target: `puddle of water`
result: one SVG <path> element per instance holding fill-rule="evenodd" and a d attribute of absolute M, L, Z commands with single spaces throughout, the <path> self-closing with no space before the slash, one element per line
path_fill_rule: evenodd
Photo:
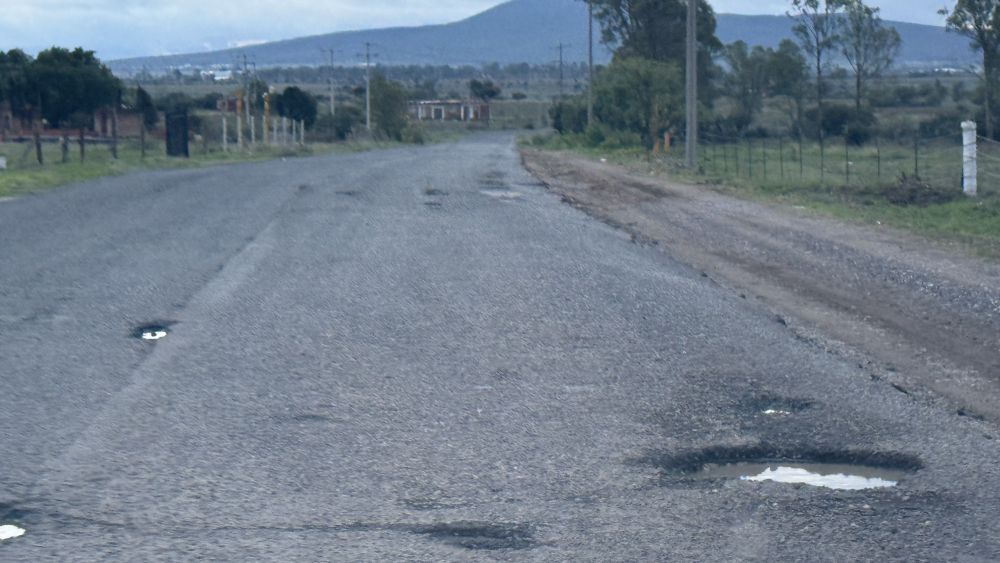
<path fill-rule="evenodd" d="M 26 533 L 26 530 L 12 525 L 4 525 L 0 527 L 0 541 L 12 539 L 22 536 Z"/>
<path fill-rule="evenodd" d="M 801 484 L 837 490 L 862 490 L 895 487 L 908 473 L 904 471 L 857 465 L 848 465 L 813 463 L 800 464 L 790 463 L 735 463 L 731 464 L 706 464 L 698 476 L 707 479 L 738 479 L 742 481 L 755 482 L 770 481 L 789 484 Z"/>
<path fill-rule="evenodd" d="M 149 341 L 156 341 L 164 338 L 169 334 L 164 330 L 156 330 L 154 331 L 144 331 L 141 336 L 141 339 Z"/>
<path fill-rule="evenodd" d="M 763 414 L 770 416 L 789 416 L 792 414 L 790 411 L 775 409 L 768 409 L 763 411 Z"/>
<path fill-rule="evenodd" d="M 519 192 L 508 190 L 488 189 L 486 190 L 481 190 L 481 193 L 490 197 L 506 200 L 519 199 L 523 195 Z"/>

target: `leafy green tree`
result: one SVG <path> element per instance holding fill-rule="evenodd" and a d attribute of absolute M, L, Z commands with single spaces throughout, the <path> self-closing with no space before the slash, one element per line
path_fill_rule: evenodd
<path fill-rule="evenodd" d="M 595 113 L 601 123 L 616 130 L 638 133 L 649 148 L 664 132 L 674 129 L 681 123 L 684 110 L 683 74 L 679 66 L 675 64 L 636 58 L 618 58 L 597 76 L 594 87 L 595 103 Z"/>
<path fill-rule="evenodd" d="M 983 73 L 982 77 L 984 92 L 984 106 L 986 133 L 988 137 L 995 138 L 994 115 L 995 93 L 997 80 L 1000 75 L 1000 0 L 958 0 L 951 10 L 944 9 L 939 12 L 946 17 L 946 26 L 948 30 L 968 37 L 973 48 L 983 54 Z"/>
<path fill-rule="evenodd" d="M 0 51 L 0 101 L 8 101 L 12 112 L 15 116 L 24 119 L 30 119 L 38 103 L 37 96 L 37 89 L 32 72 L 33 59 L 18 48 L 5 53 Z"/>
<path fill-rule="evenodd" d="M 792 0 L 792 10 L 787 14 L 794 22 L 793 31 L 803 50 L 810 58 L 814 72 L 818 122 L 823 123 L 824 97 L 824 75 L 829 65 L 832 53 L 840 41 L 839 28 L 839 19 L 842 14 L 843 0 Z M 822 152 L 823 134 L 823 127 L 818 127 L 819 135 Z"/>
<path fill-rule="evenodd" d="M 855 109 L 860 111 L 866 82 L 878 77 L 892 65 L 900 50 L 902 41 L 899 34 L 894 28 L 886 27 L 880 16 L 880 9 L 868 6 L 861 0 L 845 0 L 845 14 L 842 20 L 840 34 L 842 51 L 855 76 Z"/>
<path fill-rule="evenodd" d="M 684 71 L 686 64 L 686 34 L 687 2 L 683 0 L 591 0 L 594 7 L 595 18 L 601 23 L 603 42 L 617 47 L 616 55 L 623 57 L 635 57 L 674 64 Z M 710 100 L 714 93 L 709 78 L 717 74 L 713 58 L 723 47 L 716 35 L 717 22 L 715 12 L 706 0 L 694 0 L 698 2 L 697 25 L 699 44 L 699 71 L 704 87 L 699 89 L 702 100 Z"/>
<path fill-rule="evenodd" d="M 67 124 L 75 114 L 91 115 L 99 108 L 114 103 L 121 87 L 120 83 L 112 74 L 96 57 L 93 51 L 88 51 L 78 48 L 71 51 L 63 48 L 52 48 L 39 53 L 33 64 L 34 72 L 42 98 L 42 113 L 49 123 L 57 127 Z"/>
<path fill-rule="evenodd" d="M 769 89 L 772 95 L 783 97 L 791 102 L 792 115 L 794 116 L 794 129 L 800 137 L 803 133 L 804 114 L 809 87 L 809 71 L 807 62 L 799 46 L 793 40 L 785 39 L 779 44 L 778 48 L 769 53 L 766 72 Z"/>
<path fill-rule="evenodd" d="M 500 95 L 502 91 L 500 87 L 491 81 L 481 81 L 474 79 L 469 82 L 469 87 L 472 97 L 486 101 L 496 98 Z"/>
<path fill-rule="evenodd" d="M 100 108 L 116 103 L 120 96 L 121 84 L 108 68 L 99 61 L 93 52 L 78 48 L 71 50 L 53 47 L 38 54 L 32 66 L 40 94 L 42 115 L 52 125 L 58 127 L 69 126 L 79 129 L 81 161 L 85 156 L 84 131 L 93 125 L 93 113 Z"/>
<path fill-rule="evenodd" d="M 769 52 L 758 45 L 750 50 L 745 42 L 738 41 L 726 47 L 725 60 L 729 69 L 724 78 L 725 91 L 736 103 L 735 124 L 738 130 L 742 131 L 749 127 L 761 109 L 766 93 L 768 64 L 770 59 Z"/>
<path fill-rule="evenodd" d="M 316 122 L 318 114 L 318 101 L 311 95 L 297 87 L 292 86 L 285 89 L 280 95 L 276 96 L 273 103 L 275 111 L 281 116 L 286 117 L 295 121 L 303 121 L 307 128 L 311 128 Z"/>
<path fill-rule="evenodd" d="M 135 110 L 142 116 L 143 124 L 146 130 L 150 130 L 156 127 L 159 120 L 159 114 L 151 96 L 144 88 L 138 87 L 135 94 Z"/>
<path fill-rule="evenodd" d="M 393 140 L 401 141 L 407 125 L 407 97 L 405 88 L 399 83 L 387 79 L 383 73 L 379 72 L 373 75 L 371 81 L 371 108 L 373 127 L 381 134 Z"/>

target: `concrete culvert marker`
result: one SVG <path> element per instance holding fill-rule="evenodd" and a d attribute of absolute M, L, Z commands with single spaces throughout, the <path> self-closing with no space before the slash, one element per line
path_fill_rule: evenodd
<path fill-rule="evenodd" d="M 0 525 L 0 541 L 10 540 L 16 538 L 23 536 L 27 531 L 17 526 L 11 525 Z"/>
<path fill-rule="evenodd" d="M 896 487 L 907 477 L 923 467 L 916 457 L 900 454 L 857 451 L 831 451 L 784 448 L 762 445 L 743 448 L 712 448 L 675 456 L 651 456 L 643 460 L 660 468 L 668 482 L 672 480 L 683 482 L 723 480 L 736 480 L 742 482 L 771 482 L 806 485 L 837 490 L 860 490 Z"/>

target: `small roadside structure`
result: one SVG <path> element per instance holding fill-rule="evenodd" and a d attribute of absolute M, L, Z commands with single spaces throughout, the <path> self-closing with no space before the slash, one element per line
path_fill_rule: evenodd
<path fill-rule="evenodd" d="M 410 115 L 418 121 L 450 121 L 473 122 L 490 122 L 490 103 L 480 100 L 425 100 L 410 102 Z"/>

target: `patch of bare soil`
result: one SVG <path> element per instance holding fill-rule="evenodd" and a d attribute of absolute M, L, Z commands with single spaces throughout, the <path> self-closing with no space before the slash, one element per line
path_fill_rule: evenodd
<path fill-rule="evenodd" d="M 882 378 L 902 392 L 948 405 L 958 413 L 1000 422 L 1000 265 L 972 256 L 959 246 L 933 242 L 890 229 L 867 227 L 809 215 L 795 209 L 740 200 L 711 190 L 633 174 L 620 167 L 569 154 L 528 150 L 523 154 L 526 167 L 552 191 L 592 216 L 629 231 L 635 240 L 655 241 L 664 252 L 700 271 L 747 298 L 760 300 L 802 337 L 859 362 L 875 378 Z"/>

